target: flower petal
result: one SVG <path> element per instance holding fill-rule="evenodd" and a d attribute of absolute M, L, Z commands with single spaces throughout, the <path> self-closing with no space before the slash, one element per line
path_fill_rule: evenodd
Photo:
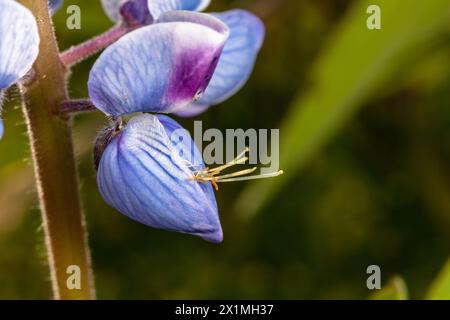
<path fill-rule="evenodd" d="M 111 142 L 106 149 L 101 160 L 98 172 L 97 180 L 100 192 L 106 202 L 130 218 L 146 225 L 161 229 L 197 235 L 208 241 L 217 243 L 222 241 L 223 236 L 217 210 L 217 205 L 211 185 L 191 180 L 192 176 L 192 169 L 187 166 L 186 159 L 180 157 L 170 137 L 175 130 L 184 130 L 173 120 L 164 116 L 155 116 L 147 114 L 133 118 L 126 126 Z M 194 144 L 191 138 L 182 144 Z"/>
<path fill-rule="evenodd" d="M 164 13 L 177 10 L 198 11 L 202 11 L 210 4 L 210 0 L 148 0 L 148 7 L 150 12 L 155 20 L 157 19 Z"/>
<path fill-rule="evenodd" d="M 165 130 L 174 148 L 173 152 L 175 152 L 184 162 L 191 171 L 197 169 L 205 169 L 201 153 L 192 139 L 189 132 L 178 124 L 176 121 L 167 116 L 163 115 L 155 115 L 161 123 Z"/>
<path fill-rule="evenodd" d="M 104 51 L 95 64 L 91 71 L 88 85 L 90 96 L 95 106 L 106 114 L 118 116 L 129 113 L 140 112 L 151 112 L 166 113 L 173 112 L 192 102 L 207 86 L 211 76 L 214 71 L 228 35 L 228 29 L 217 19 L 207 15 L 196 13 L 189 13 L 193 15 L 202 15 L 202 21 L 208 21 L 208 25 L 189 22 L 167 22 L 143 27 L 128 34 Z M 214 24 L 216 29 L 211 28 Z"/>
<path fill-rule="evenodd" d="M 104 10 L 107 15 L 112 21 L 117 23 L 124 20 L 133 27 L 138 27 L 150 24 L 153 22 L 153 19 L 149 12 L 147 4 L 147 0 L 101 0 L 102 5 Z"/>
<path fill-rule="evenodd" d="M 32 65 L 37 57 L 39 50 L 39 36 L 36 21 L 29 10 L 17 2 L 10 0 L 2 0 L 0 3 L 0 89 L 9 87 L 21 78 L 31 69 Z"/>
<path fill-rule="evenodd" d="M 136 28 L 147 25 L 153 23 L 153 18 L 150 13 L 148 9 L 146 0 L 130 0 L 125 2 L 124 2 L 120 8 L 120 14 L 125 22 L 132 28 Z"/>
<path fill-rule="evenodd" d="M 244 10 L 233 10 L 223 13 L 213 14 L 218 18 L 224 22 L 230 29 L 230 36 L 226 43 L 218 65 L 209 85 L 204 94 L 198 103 L 201 104 L 215 105 L 224 101 L 233 95 L 242 88 L 250 76 L 253 70 L 256 59 L 263 42 L 265 31 L 264 25 L 260 19 L 254 15 Z"/>
<path fill-rule="evenodd" d="M 0 119 L 0 140 L 3 136 L 4 129 L 3 126 L 3 122 L 1 118 Z"/>
<path fill-rule="evenodd" d="M 160 16 L 156 23 L 183 22 L 189 22 L 202 25 L 210 28 L 224 35 L 229 35 L 229 28 L 220 19 L 216 18 L 209 14 L 205 14 L 192 12 L 188 11 L 170 11 Z"/>

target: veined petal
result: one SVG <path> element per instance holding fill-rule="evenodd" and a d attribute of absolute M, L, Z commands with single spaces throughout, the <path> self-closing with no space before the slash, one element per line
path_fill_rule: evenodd
<path fill-rule="evenodd" d="M 263 42 L 265 31 L 264 25 L 260 19 L 254 15 L 244 10 L 233 10 L 213 15 L 224 22 L 230 28 L 230 36 L 226 43 L 215 72 L 203 96 L 197 103 L 201 105 L 214 105 L 224 101 L 233 95 L 242 88 L 247 81 L 253 70 L 256 59 Z"/>
<path fill-rule="evenodd" d="M 39 37 L 36 20 L 29 10 L 17 2 L 10 0 L 0 0 L 0 89 L 9 87 L 21 78 L 31 69 L 32 65 L 37 57 L 39 50 Z"/>
<path fill-rule="evenodd" d="M 206 88 L 215 69 L 228 34 L 228 28 L 217 19 L 210 16 L 197 13 L 189 13 L 193 15 L 202 15 L 202 21 L 209 21 L 203 24 L 188 22 L 171 22 L 155 24 L 138 29 L 128 34 L 104 51 L 95 64 L 91 71 L 88 84 L 90 96 L 95 106 L 106 114 L 117 116 L 137 112 L 151 112 L 166 113 L 173 112 L 184 107 L 198 97 Z M 209 27 L 215 24 L 215 28 Z"/>
<path fill-rule="evenodd" d="M 189 132 L 178 124 L 176 121 L 169 117 L 164 115 L 155 115 L 161 123 L 173 146 L 173 150 L 183 161 L 188 168 L 192 171 L 203 169 L 205 169 L 201 153 L 192 139 Z"/>
<path fill-rule="evenodd" d="M 167 12 L 178 10 L 197 11 L 202 11 L 210 4 L 210 0 L 148 0 L 148 7 L 151 14 L 156 21 L 159 17 L 163 14 Z"/>
<path fill-rule="evenodd" d="M 159 23 L 182 22 L 189 22 L 202 25 L 210 28 L 216 31 L 221 34 L 228 36 L 230 31 L 228 27 L 220 19 L 216 18 L 209 14 L 205 14 L 192 12 L 188 11 L 170 11 L 160 16 L 156 22 Z"/>
<path fill-rule="evenodd" d="M 97 179 L 100 192 L 106 202 L 131 219 L 155 228 L 197 235 L 208 241 L 217 243 L 222 241 L 222 231 L 218 215 L 216 200 L 211 185 L 202 183 L 192 180 L 193 170 L 174 144 L 171 137 L 176 130 L 183 130 L 175 121 L 165 116 L 156 116 L 147 114 L 133 118 L 118 135 L 114 137 L 106 149 L 100 162 Z M 181 143 L 187 145 L 193 145 L 192 139 Z"/>

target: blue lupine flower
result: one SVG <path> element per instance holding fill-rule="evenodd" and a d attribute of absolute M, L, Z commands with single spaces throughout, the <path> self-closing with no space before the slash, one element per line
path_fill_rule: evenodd
<path fill-rule="evenodd" d="M 218 215 L 217 205 L 211 184 L 201 183 L 194 180 L 192 171 L 194 166 L 198 168 L 204 169 L 200 153 L 189 135 L 181 140 L 173 139 L 176 130 L 183 130 L 181 126 L 167 116 L 146 114 L 134 118 L 112 138 L 102 155 L 98 170 L 97 182 L 101 194 L 106 202 L 130 218 L 146 225 L 156 228 L 190 234 L 199 236 L 208 241 L 217 243 L 222 241 L 223 235 Z"/>
<path fill-rule="evenodd" d="M 103 132 L 97 140 L 95 158 L 98 163 L 98 186 L 105 201 L 122 213 L 139 222 L 157 228 L 197 235 L 211 242 L 222 242 L 222 233 L 215 199 L 211 184 L 195 181 L 193 168 L 204 170 L 203 161 L 191 138 L 172 140 L 172 133 L 182 128 L 175 121 L 165 116 L 142 115 L 134 118 L 123 128 L 118 130 L 114 127 Z M 221 21 L 209 15 L 188 12 L 174 22 L 168 21 L 141 28 L 128 34 L 105 50 L 92 68 L 88 82 L 90 96 L 95 106 L 106 114 L 116 116 L 138 112 L 172 112 L 189 104 L 206 88 L 217 64 L 228 34 L 228 29 Z"/>
<path fill-rule="evenodd" d="M 228 29 L 220 20 L 205 14 L 186 12 L 176 12 L 167 15 L 167 21 L 141 28 L 128 34 L 105 50 L 96 62 L 91 71 L 88 84 L 90 96 L 95 106 L 106 114 L 116 116 L 137 112 L 147 112 L 170 113 L 184 108 L 194 100 L 199 98 L 206 88 L 217 65 L 219 58 L 228 35 Z M 170 17 L 174 18 L 174 22 L 170 21 Z"/>
<path fill-rule="evenodd" d="M 219 104 L 229 98 L 242 88 L 249 78 L 254 67 L 255 62 L 262 45 L 265 33 L 264 25 L 258 17 L 244 10 L 232 10 L 221 13 L 212 13 L 212 15 L 221 20 L 227 25 L 230 31 L 230 36 L 226 43 L 218 65 L 209 85 L 201 99 L 175 112 L 181 116 L 193 116 L 203 112 L 213 105 Z M 148 8 L 144 5 L 142 0 L 128 0 L 127 2 L 135 3 L 133 12 L 141 10 L 146 18 L 146 24 L 153 22 L 159 23 L 169 20 L 174 21 L 182 16 L 181 14 L 175 15 L 170 13 L 178 10 L 199 11 L 204 10 L 209 4 L 211 0 L 147 0 Z M 124 4 L 125 0 L 102 0 L 106 11 L 113 20 L 118 21 L 120 6 Z M 149 11 L 151 18 L 147 17 Z"/>
<path fill-rule="evenodd" d="M 100 56 L 91 70 L 88 84 L 90 97 L 96 107 L 108 115 L 115 117 L 138 112 L 175 113 L 190 115 L 201 112 L 211 105 L 221 102 L 236 92 L 246 81 L 252 69 L 264 36 L 264 27 L 260 20 L 248 12 L 237 10 L 211 15 L 185 11 L 175 11 L 170 9 L 203 9 L 210 1 L 169 1 L 159 5 L 157 12 L 153 6 L 149 8 L 157 18 L 156 23 L 141 28 L 128 34 L 112 45 Z M 215 200 L 211 184 L 214 183 L 213 172 L 206 172 L 198 150 L 192 158 L 188 149 L 192 144 L 191 137 L 182 139 L 180 154 L 175 147 L 179 143 L 178 138 L 173 139 L 172 133 L 181 128 L 176 122 L 165 116 L 146 115 L 133 118 L 124 129 L 109 128 L 97 138 L 95 157 L 98 167 L 98 186 L 105 201 L 127 216 L 144 224 L 158 228 L 198 235 L 209 241 L 222 242 L 222 233 Z M 230 39 L 227 24 L 232 27 Z M 124 5 L 120 2 L 122 13 Z"/>
<path fill-rule="evenodd" d="M 39 49 L 39 36 L 35 18 L 29 10 L 20 4 L 12 0 L 0 0 L 0 110 L 1 112 L 2 101 L 5 90 L 15 83 L 27 73 L 31 69 L 32 65 L 37 57 Z M 0 139 L 3 133 L 3 125 L 0 119 Z"/>

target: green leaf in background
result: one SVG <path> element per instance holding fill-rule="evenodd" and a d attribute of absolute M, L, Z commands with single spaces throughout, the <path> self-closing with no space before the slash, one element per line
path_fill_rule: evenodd
<path fill-rule="evenodd" d="M 443 36 L 448 30 L 450 15 L 450 4 L 448 0 L 393 0 L 375 1 L 357 1 L 327 44 L 316 62 L 312 75 L 314 85 L 311 90 L 299 97 L 293 104 L 280 129 L 280 164 L 285 174 L 278 178 L 251 183 L 242 193 L 236 204 L 236 209 L 240 216 L 247 219 L 253 216 L 279 192 L 290 179 L 296 176 L 296 172 L 336 134 L 364 103 L 393 89 L 399 84 L 398 78 L 404 75 L 439 44 L 446 42 Z M 377 4 L 381 7 L 382 30 L 369 30 L 366 26 L 366 21 L 369 16 L 366 11 L 369 4 Z"/>
<path fill-rule="evenodd" d="M 450 258 L 447 263 L 442 270 L 435 280 L 432 284 L 426 296 L 426 299 L 435 300 L 446 300 L 450 299 Z"/>
<path fill-rule="evenodd" d="M 395 276 L 380 290 L 377 291 L 368 299 L 373 300 L 408 300 L 408 292 L 407 287 L 403 279 L 399 276 Z"/>

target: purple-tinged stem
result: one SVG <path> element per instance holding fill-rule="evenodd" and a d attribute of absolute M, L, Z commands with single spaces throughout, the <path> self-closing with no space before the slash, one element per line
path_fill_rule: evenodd
<path fill-rule="evenodd" d="M 69 68 L 78 63 L 88 58 L 116 41 L 121 37 L 132 30 L 124 24 L 118 24 L 110 29 L 104 33 L 96 37 L 78 45 L 74 46 L 60 54 L 61 60 L 66 67 Z"/>
<path fill-rule="evenodd" d="M 71 100 L 66 100 L 61 103 L 60 112 L 62 114 L 74 114 L 79 113 L 90 112 L 98 110 L 92 102 L 91 100 L 87 99 L 75 99 Z"/>

